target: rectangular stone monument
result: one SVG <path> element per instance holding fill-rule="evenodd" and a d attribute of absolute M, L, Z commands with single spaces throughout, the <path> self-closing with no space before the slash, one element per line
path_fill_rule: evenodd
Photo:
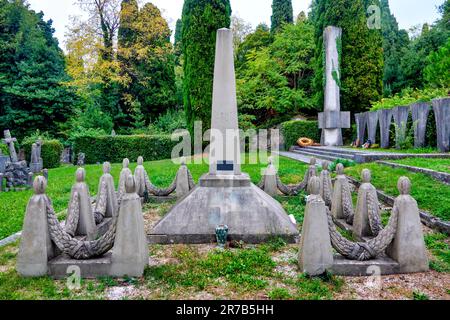
<path fill-rule="evenodd" d="M 376 144 L 377 143 L 376 139 L 377 137 L 376 135 L 378 126 L 379 118 L 378 113 L 376 112 L 367 112 L 367 123 L 368 133 L 368 137 L 372 144 Z"/>
<path fill-rule="evenodd" d="M 4 137 L 3 142 L 8 146 L 11 160 L 11 162 L 18 162 L 18 158 L 14 144 L 14 142 L 18 142 L 16 138 L 12 138 L 9 130 L 5 130 L 4 133 Z"/>
<path fill-rule="evenodd" d="M 405 137 L 407 132 L 407 124 L 409 115 L 410 107 L 408 106 L 401 106 L 394 108 L 392 112 L 393 112 L 394 123 L 396 124 L 395 137 L 396 135 L 396 148 L 400 150 L 400 138 L 401 136 Z"/>
<path fill-rule="evenodd" d="M 280 204 L 259 188 L 251 183 L 249 175 L 241 172 L 240 159 L 240 149 L 233 47 L 233 32 L 228 29 L 219 29 L 217 34 L 212 114 L 212 122 L 210 156 L 210 172 L 200 178 L 199 186 L 178 202 L 172 209 L 155 227 L 149 235 L 149 242 L 165 244 L 182 243 L 210 243 L 216 241 L 216 230 L 218 226 L 228 225 L 228 239 L 250 243 L 258 243 L 266 241 L 273 237 L 280 237 L 291 243 L 295 243 L 298 231 Z"/>
<path fill-rule="evenodd" d="M 380 130 L 381 142 L 380 144 L 381 148 L 389 148 L 390 144 L 390 129 L 392 121 L 392 117 L 393 115 L 392 110 L 388 109 L 383 109 L 378 111 L 379 120 L 380 126 Z"/>
<path fill-rule="evenodd" d="M 319 114 L 319 129 L 322 129 L 322 133 L 321 144 L 327 146 L 343 146 L 342 128 L 350 128 L 351 124 L 350 117 L 350 112 L 341 112 L 340 95 L 340 72 L 338 43 L 342 36 L 342 29 L 336 27 L 330 26 L 324 29 L 325 63 L 325 74 L 326 82 L 325 91 L 324 112 Z"/>
<path fill-rule="evenodd" d="M 360 114 L 355 114 L 355 119 L 357 127 L 357 138 L 359 142 L 359 145 L 363 145 L 365 142 L 365 135 L 367 124 L 367 113 L 358 113 Z"/>
<path fill-rule="evenodd" d="M 437 134 L 437 140 L 438 148 L 443 152 L 450 152 L 450 98 L 444 98 L 442 99 L 436 99 L 432 101 L 436 120 Z"/>

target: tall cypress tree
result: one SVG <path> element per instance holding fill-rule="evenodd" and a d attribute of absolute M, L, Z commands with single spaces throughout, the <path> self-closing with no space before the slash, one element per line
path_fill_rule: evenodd
<path fill-rule="evenodd" d="M 273 0 L 272 6 L 271 29 L 272 32 L 276 32 L 280 30 L 285 23 L 293 23 L 293 11 L 292 0 Z"/>
<path fill-rule="evenodd" d="M 229 0 L 185 0 L 183 9 L 182 20 L 183 24 L 182 31 L 182 50 L 184 58 L 184 103 L 186 114 L 188 127 L 192 132 L 195 121 L 200 120 L 203 122 L 203 129 L 206 130 L 210 127 L 212 98 L 213 80 L 215 53 L 215 46 L 217 30 L 224 27 L 229 28 L 231 21 L 231 8 Z"/>
<path fill-rule="evenodd" d="M 121 4 L 120 19 L 120 26 L 118 32 L 118 43 L 119 47 L 128 47 L 134 43 L 136 39 L 136 33 L 134 29 L 133 30 L 133 25 L 138 17 L 139 11 L 138 4 L 136 0 L 123 0 Z"/>
<path fill-rule="evenodd" d="M 180 58 L 182 54 L 182 49 L 181 45 L 182 39 L 182 20 L 180 19 L 178 19 L 176 23 L 175 33 L 174 38 L 174 47 L 175 61 L 177 66 L 181 65 L 180 64 Z"/>
<path fill-rule="evenodd" d="M 316 46 L 316 68 L 315 87 L 318 94 L 317 105 L 323 105 L 324 69 L 323 29 L 329 26 L 337 26 L 343 29 L 341 57 L 341 101 L 343 109 L 355 112 L 367 110 L 370 106 L 370 101 L 376 101 L 381 98 L 383 74 L 383 47 L 381 30 L 368 28 L 366 12 L 368 5 L 374 3 L 364 0 L 313 0 L 311 18 L 315 26 Z"/>

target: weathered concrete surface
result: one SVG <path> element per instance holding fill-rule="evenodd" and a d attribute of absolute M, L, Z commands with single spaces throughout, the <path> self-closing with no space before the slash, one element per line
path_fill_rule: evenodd
<path fill-rule="evenodd" d="M 247 243 L 259 243 L 264 242 L 274 236 L 279 236 L 294 244 L 299 233 L 280 204 L 263 191 L 251 183 L 248 176 L 242 175 L 236 184 L 228 179 L 223 181 L 224 176 L 214 176 L 207 175 L 200 179 L 200 186 L 195 189 L 186 197 L 176 204 L 172 210 L 161 220 L 149 234 L 149 243 L 160 243 L 164 244 L 179 243 L 208 243 L 215 242 L 215 230 L 217 226 L 223 224 L 229 226 L 229 240 L 243 241 Z"/>
<path fill-rule="evenodd" d="M 389 275 L 396 274 L 400 273 L 400 269 L 399 264 L 395 261 L 387 257 L 382 257 L 374 260 L 366 261 L 355 261 L 346 259 L 339 255 L 335 255 L 334 259 L 334 263 L 331 269 L 331 273 L 341 276 L 352 276 L 356 277 L 363 276 L 373 276 L 376 272 L 380 271 L 380 275 Z"/>
<path fill-rule="evenodd" d="M 396 134 L 396 148 L 400 148 L 400 144 L 399 137 L 402 136 L 406 136 L 407 127 L 407 123 L 409 115 L 410 107 L 408 106 L 400 106 L 393 109 L 393 116 L 394 122 L 397 126 L 395 130 Z"/>
<path fill-rule="evenodd" d="M 82 273 L 80 275 L 82 279 L 96 279 L 100 277 L 104 277 L 111 274 L 111 252 L 109 252 L 101 257 L 95 259 L 83 260 L 77 260 L 73 259 L 68 256 L 64 255 L 60 255 L 53 259 L 49 261 L 48 266 L 48 274 L 54 279 L 64 279 L 72 275 L 75 269 L 79 269 Z"/>
<path fill-rule="evenodd" d="M 304 222 L 303 222 L 299 254 L 299 267 L 301 271 L 311 276 L 317 276 L 323 274 L 333 266 L 333 254 L 328 224 L 327 209 L 325 203 L 319 194 L 320 190 L 320 179 L 314 176 L 309 182 L 309 186 L 311 194 L 308 198 L 305 210 Z"/>
<path fill-rule="evenodd" d="M 345 190 L 350 191 L 350 185 L 348 180 L 344 173 L 344 169 L 342 164 L 338 164 L 336 167 L 337 175 L 334 185 L 331 212 L 332 216 L 338 219 L 345 219 L 344 209 L 343 204 L 343 198 Z M 347 195 L 351 200 L 351 194 Z"/>
<path fill-rule="evenodd" d="M 146 173 L 145 169 L 143 165 L 144 161 L 143 157 L 139 156 L 137 162 L 137 167 L 135 168 L 134 175 L 136 182 L 136 191 L 138 195 L 142 198 L 144 197 L 146 189 L 145 180 L 145 173 Z"/>
<path fill-rule="evenodd" d="M 118 203 L 113 176 L 110 173 L 111 169 L 111 165 L 107 162 L 103 164 L 103 171 L 104 173 L 100 179 L 98 189 L 97 195 L 100 195 L 101 191 L 101 187 L 104 182 L 106 185 L 107 200 L 106 201 L 106 209 L 105 218 L 110 218 L 117 214 L 118 210 Z M 96 210 L 99 204 L 97 200 Z"/>
<path fill-rule="evenodd" d="M 412 119 L 414 124 L 414 144 L 415 148 L 425 147 L 426 130 L 428 119 L 429 113 L 431 109 L 429 103 L 415 103 L 410 106 L 412 115 Z"/>
<path fill-rule="evenodd" d="M 264 175 L 264 188 L 263 190 L 269 195 L 273 197 L 277 195 L 278 195 L 277 174 L 277 170 L 273 164 L 271 159 L 269 159 L 269 164 L 267 169 L 265 170 Z"/>
<path fill-rule="evenodd" d="M 368 135 L 368 139 L 373 143 L 371 144 L 376 144 L 377 142 L 376 135 L 379 121 L 379 117 L 378 112 L 367 112 L 367 121 Z"/>
<path fill-rule="evenodd" d="M 438 148 L 443 152 L 450 152 L 450 98 L 439 99 L 433 100 L 433 107 L 435 115 L 437 131 L 437 140 Z"/>
<path fill-rule="evenodd" d="M 47 222 L 46 199 L 45 191 L 46 187 L 46 180 L 42 177 L 37 177 L 34 183 L 35 194 L 31 199 L 28 204 L 26 212 L 17 263 L 16 269 L 21 276 L 30 277 L 35 277 L 44 276 L 48 273 L 47 263 L 54 255 L 55 249 L 50 238 Z"/>
<path fill-rule="evenodd" d="M 117 277 L 129 276 L 134 277 L 138 277 L 142 276 L 145 268 L 148 264 L 149 260 L 149 255 L 147 241 L 144 226 L 144 222 L 141 204 L 141 198 L 136 192 L 136 183 L 133 176 L 128 176 L 126 183 L 126 193 L 122 199 L 119 212 L 115 242 L 112 251 L 110 275 Z"/>
<path fill-rule="evenodd" d="M 378 111 L 380 127 L 380 134 L 381 140 L 380 144 L 381 148 L 389 148 L 390 143 L 390 128 L 392 120 L 393 112 L 393 111 L 388 109 L 384 109 Z"/>
<path fill-rule="evenodd" d="M 398 222 L 397 231 L 393 242 L 387 251 L 388 255 L 399 263 L 401 272 L 409 273 L 418 272 L 424 272 L 429 270 L 429 262 L 420 219 L 419 210 L 416 200 L 409 196 L 411 184 L 408 178 L 403 177 L 399 179 L 398 186 L 401 195 L 397 197 L 394 204 L 394 208 L 398 209 Z"/>
<path fill-rule="evenodd" d="M 367 124 L 368 119 L 367 118 L 367 113 L 358 113 L 360 114 L 355 114 L 355 119 L 357 127 L 357 138 L 359 141 L 359 142 L 361 145 L 365 143 L 365 135 Z"/>

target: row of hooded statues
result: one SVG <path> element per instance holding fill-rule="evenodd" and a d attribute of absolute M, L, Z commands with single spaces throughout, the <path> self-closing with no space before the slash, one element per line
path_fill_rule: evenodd
<path fill-rule="evenodd" d="M 67 269 L 73 266 L 79 267 L 81 273 L 85 278 L 109 275 L 117 277 L 128 276 L 141 276 L 148 263 L 148 247 L 142 210 L 142 196 L 146 193 L 162 195 L 164 190 L 160 190 L 152 185 L 143 166 L 143 160 L 140 156 L 134 175 L 128 167 L 129 161 L 125 158 L 119 181 L 119 191 L 116 192 L 110 163 L 103 164 L 103 174 L 99 181 L 97 197 L 93 205 L 86 179 L 86 170 L 80 167 L 76 172 L 76 181 L 72 189 L 65 222 L 60 223 L 54 210 L 50 197 L 46 195 L 47 179 L 41 176 L 36 178 L 33 185 L 35 194 L 28 203 L 23 229 L 17 265 L 18 272 L 23 276 L 37 276 L 50 275 L 56 278 L 67 277 Z M 183 196 L 183 192 L 189 192 L 194 186 L 192 177 L 184 162 L 179 170 L 169 193 L 176 191 L 178 196 Z"/>
<path fill-rule="evenodd" d="M 385 227 L 382 223 L 376 189 L 370 184 L 371 174 L 369 170 L 363 170 L 362 175 L 363 184 L 359 187 L 357 209 L 353 210 L 350 185 L 344 175 L 342 166 L 337 166 L 338 176 L 335 181 L 332 196 L 328 187 L 324 188 L 324 184 L 330 186 L 331 180 L 326 172 L 319 177 L 310 178 L 308 190 L 309 195 L 306 206 L 299 253 L 299 265 L 302 271 L 312 276 L 320 275 L 328 271 L 336 274 L 354 276 L 369 275 L 369 267 L 380 267 L 380 274 L 425 272 L 429 270 L 429 264 L 417 202 L 410 196 L 411 182 L 407 177 L 401 177 L 398 182 L 398 188 L 400 195 L 396 198 L 389 221 Z M 353 235 L 359 242 L 352 241 L 342 236 L 337 226 L 342 219 L 353 223 Z M 331 196 L 331 209 L 325 198 L 330 199 Z"/>

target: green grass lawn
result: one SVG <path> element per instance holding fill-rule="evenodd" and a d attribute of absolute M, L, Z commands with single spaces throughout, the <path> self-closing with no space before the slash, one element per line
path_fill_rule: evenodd
<path fill-rule="evenodd" d="M 7 237 L 22 229 L 23 220 L 27 204 L 33 192 L 29 190 L 18 192 L 8 192 L 0 193 L 0 239 Z M 49 170 L 49 182 L 47 193 L 53 202 L 56 212 L 60 212 L 67 209 L 72 186 L 75 180 L 75 173 L 77 168 L 73 166 L 66 166 L 60 168 Z M 173 180 L 179 167 L 170 160 L 164 160 L 162 161 L 146 162 L 144 165 L 153 183 L 160 187 L 167 187 Z M 281 157 L 279 165 L 279 169 L 280 175 L 285 183 L 297 183 L 303 179 L 307 166 L 296 161 Z M 102 174 L 102 165 L 89 165 L 85 167 L 87 174 L 86 181 L 88 185 L 92 196 L 97 193 L 98 181 Z M 261 170 L 265 168 L 266 164 L 257 164 L 253 165 L 243 165 L 242 170 L 250 175 L 254 183 L 258 183 L 261 178 Z M 209 168 L 207 164 L 198 165 L 192 164 L 188 166 L 195 180 L 198 181 L 199 177 L 208 172 Z M 119 176 L 122 166 L 121 164 L 113 164 L 111 173 L 114 177 L 117 186 Z M 133 163 L 129 166 L 133 171 L 137 164 Z"/>
<path fill-rule="evenodd" d="M 410 154 L 414 154 L 435 153 L 441 153 L 438 149 L 434 148 L 426 147 L 428 148 L 416 148 L 406 149 L 386 148 L 366 149 L 358 148 L 356 149 L 351 147 L 347 147 L 348 149 L 352 149 L 360 151 L 372 152 L 389 153 L 395 153 Z"/>
<path fill-rule="evenodd" d="M 395 160 L 389 160 L 389 162 L 401 164 L 411 166 L 422 168 L 430 169 L 435 171 L 447 173 L 450 173 L 450 159 L 434 159 L 414 158 L 409 158 L 411 159 Z"/>
<path fill-rule="evenodd" d="M 345 173 L 360 181 L 361 171 L 366 168 L 372 170 L 372 184 L 378 189 L 383 191 L 392 196 L 398 196 L 397 182 L 401 176 L 405 176 L 409 177 L 412 183 L 412 190 L 411 194 L 417 201 L 420 208 L 429 212 L 435 216 L 445 220 L 450 221 L 450 186 L 446 185 L 435 180 L 427 175 L 417 173 L 413 173 L 405 169 L 396 169 L 374 163 L 369 164 L 363 164 L 347 168 Z"/>

